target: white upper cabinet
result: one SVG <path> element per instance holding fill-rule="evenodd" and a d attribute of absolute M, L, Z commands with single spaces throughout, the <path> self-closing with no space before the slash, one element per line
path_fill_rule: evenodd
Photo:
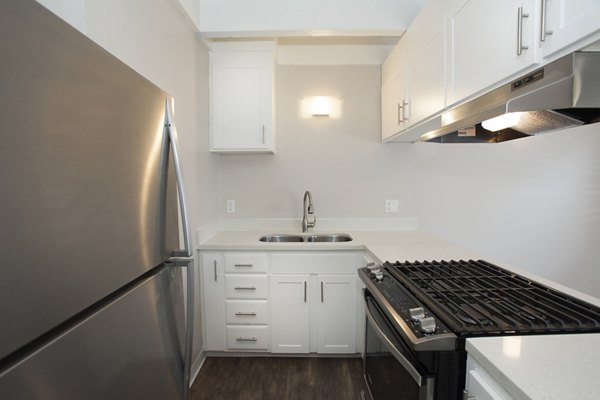
<path fill-rule="evenodd" d="M 446 17 L 448 48 L 447 100 L 449 105 L 460 101 L 478 92 L 482 92 L 508 77 L 536 63 L 535 26 L 535 0 L 507 0 L 499 1 L 477 0 L 453 0 L 449 5 Z"/>
<path fill-rule="evenodd" d="M 273 130 L 273 88 L 274 66 L 273 55 L 274 43 L 267 43 L 242 42 L 233 44 L 229 43 L 214 43 L 210 53 L 210 112 L 211 152 L 262 152 L 272 153 L 274 149 Z"/>
<path fill-rule="evenodd" d="M 421 12 L 389 56 L 382 68 L 382 140 L 398 135 L 393 140 L 406 141 L 412 141 L 418 138 L 419 131 L 413 129 L 410 135 L 401 134 L 406 130 L 421 124 L 445 106 L 445 57 L 444 53 L 445 39 L 445 31 L 443 27 L 443 8 L 431 1 Z"/>
<path fill-rule="evenodd" d="M 409 55 L 406 70 L 406 78 L 408 82 L 408 92 L 407 99 L 403 105 L 403 117 L 408 129 L 424 121 L 443 108 L 446 104 L 445 93 L 445 59 L 444 55 L 445 43 L 445 36 L 443 18 L 443 10 L 436 7 L 431 7 L 423 10 L 423 14 L 418 17 L 407 34 L 409 39 L 414 44 Z"/>
<path fill-rule="evenodd" d="M 407 92 L 406 87 L 406 79 L 403 65 L 399 65 L 398 73 L 382 85 L 382 138 L 385 139 L 398 133 L 404 129 L 405 125 L 402 110 L 404 100 L 405 101 Z"/>
<path fill-rule="evenodd" d="M 591 36 L 600 31 L 600 1 L 596 0 L 541 0 L 541 10 L 539 18 L 540 28 L 540 37 L 542 53 L 543 57 L 551 57 L 557 52 L 564 49 L 581 40 L 585 40 L 588 36 L 592 39 L 598 39 Z"/>

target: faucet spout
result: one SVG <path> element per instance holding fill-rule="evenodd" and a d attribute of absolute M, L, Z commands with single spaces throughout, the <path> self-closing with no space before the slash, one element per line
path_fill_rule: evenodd
<path fill-rule="evenodd" d="M 312 195 L 310 191 L 306 191 L 304 194 L 303 203 L 303 211 L 302 228 L 302 232 L 307 232 L 309 228 L 313 228 L 316 223 L 316 217 L 313 216 L 312 220 L 310 222 L 307 215 L 314 215 L 314 209 L 313 204 Z"/>

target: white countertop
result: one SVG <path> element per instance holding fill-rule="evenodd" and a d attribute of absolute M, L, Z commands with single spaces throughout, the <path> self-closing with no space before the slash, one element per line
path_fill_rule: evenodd
<path fill-rule="evenodd" d="M 600 400 L 600 334 L 574 334 L 572 335 L 550 335 L 509 337 L 475 338 L 467 340 L 466 348 L 468 352 L 486 371 L 498 383 L 516 400 L 566 400 L 570 399 L 585 400 Z"/>
<path fill-rule="evenodd" d="M 581 334 L 577 335 L 546 335 L 521 337 L 521 352 L 519 358 L 511 358 L 503 354 L 504 337 L 485 338 L 475 338 L 467 340 L 467 352 L 515 399 L 537 400 L 600 399 L 600 334 Z M 257 241 L 261 236 L 271 233 L 299 234 L 298 232 L 234 231 L 223 231 L 198 246 L 198 250 L 244 250 L 285 251 L 356 250 L 366 251 L 376 262 L 395 261 L 479 259 L 483 258 L 492 263 L 541 283 L 599 306 L 600 300 L 517 268 L 476 254 L 463 248 L 448 243 L 419 231 L 388 231 L 384 232 L 360 231 L 343 231 L 353 237 L 352 242 L 328 243 L 265 243 Z M 316 232 L 311 233 L 337 233 L 337 232 Z"/>

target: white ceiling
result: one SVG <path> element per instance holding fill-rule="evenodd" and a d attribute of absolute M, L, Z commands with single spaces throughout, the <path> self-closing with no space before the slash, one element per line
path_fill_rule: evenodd
<path fill-rule="evenodd" d="M 221 38 L 269 37 L 283 38 L 291 44 L 300 44 L 291 38 L 338 37 L 348 37 L 357 38 L 364 46 L 371 38 L 375 38 L 372 44 L 381 45 L 381 41 L 394 42 L 405 31 L 421 8 L 425 0 L 177 0 L 193 22 L 201 36 L 208 39 Z"/>

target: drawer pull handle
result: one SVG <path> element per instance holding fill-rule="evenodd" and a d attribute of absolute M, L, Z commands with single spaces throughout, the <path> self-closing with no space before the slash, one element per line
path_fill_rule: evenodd
<path fill-rule="evenodd" d="M 240 342 L 257 342 L 258 339 L 255 337 L 246 338 L 242 337 L 239 337 L 235 339 L 237 340 L 235 341 Z"/>
<path fill-rule="evenodd" d="M 254 312 L 250 312 L 246 313 L 242 312 L 236 312 L 235 315 L 238 316 L 255 316 L 258 315 Z"/>
<path fill-rule="evenodd" d="M 217 262 L 215 259 L 213 263 L 214 271 L 214 281 L 216 282 L 218 280 L 217 269 Z"/>
<path fill-rule="evenodd" d="M 256 287 L 238 287 L 240 286 L 233 288 L 236 290 L 240 290 L 255 291 L 256 289 Z"/>
<path fill-rule="evenodd" d="M 252 268 L 253 266 L 253 264 L 234 264 L 234 267 L 239 268 Z"/>

